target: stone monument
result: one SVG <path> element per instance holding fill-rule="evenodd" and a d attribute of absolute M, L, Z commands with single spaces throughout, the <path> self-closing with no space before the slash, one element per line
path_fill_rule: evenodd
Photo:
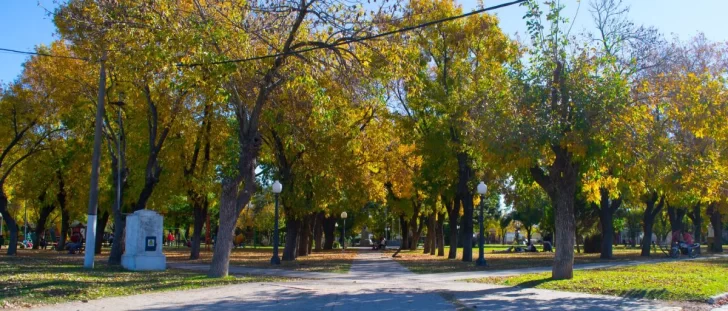
<path fill-rule="evenodd" d="M 126 228 L 125 251 L 122 257 L 122 266 L 128 270 L 139 271 L 166 270 L 166 258 L 162 252 L 163 217 L 154 211 L 146 210 L 139 210 L 126 217 Z"/>

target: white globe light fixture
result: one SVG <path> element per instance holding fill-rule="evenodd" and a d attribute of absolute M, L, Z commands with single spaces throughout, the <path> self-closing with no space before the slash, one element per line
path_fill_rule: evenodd
<path fill-rule="evenodd" d="M 274 194 L 280 194 L 282 191 L 282 184 L 277 180 L 273 183 L 272 188 L 272 190 Z"/>
<path fill-rule="evenodd" d="M 485 195 L 487 192 L 487 185 L 483 182 L 482 181 L 478 184 L 477 189 L 478 194 L 483 195 Z"/>

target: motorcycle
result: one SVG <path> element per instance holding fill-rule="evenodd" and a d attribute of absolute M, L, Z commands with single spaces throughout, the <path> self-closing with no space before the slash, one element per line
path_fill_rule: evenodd
<path fill-rule="evenodd" d="M 696 258 L 699 254 L 700 244 L 698 243 L 688 244 L 684 242 L 677 242 L 672 244 L 672 247 L 670 253 L 670 257 L 675 258 L 679 258 L 681 254 L 686 255 L 690 258 Z"/>

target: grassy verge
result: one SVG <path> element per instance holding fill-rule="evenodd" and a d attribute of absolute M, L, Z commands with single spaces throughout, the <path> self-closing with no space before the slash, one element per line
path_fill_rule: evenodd
<path fill-rule="evenodd" d="M 414 273 L 438 273 L 472 271 L 517 269 L 552 266 L 554 253 L 497 253 L 505 247 L 496 245 L 491 248 L 486 248 L 485 255 L 488 265 L 487 267 L 478 267 L 472 262 L 462 262 L 462 249 L 458 248 L 457 259 L 448 261 L 447 256 L 449 249 L 445 248 L 445 257 L 422 254 L 422 250 L 412 251 L 408 250 L 400 252 L 400 257 L 395 259 Z M 646 261 L 665 258 L 661 253 L 655 254 L 651 257 L 640 257 L 640 249 L 634 249 L 614 248 L 614 259 L 606 261 L 599 258 L 600 254 L 575 254 L 575 263 L 580 264 L 631 260 Z M 478 249 L 473 248 L 473 260 L 478 258 Z M 389 253 L 395 250 L 388 250 Z"/>
<path fill-rule="evenodd" d="M 97 261 L 94 270 L 87 270 L 82 267 L 83 256 L 60 253 L 53 251 L 40 251 L 20 250 L 16 257 L 0 256 L 0 308 L 13 307 L 26 307 L 72 301 L 97 299 L 105 297 L 131 295 L 155 291 L 181 290 L 252 282 L 275 281 L 284 281 L 284 278 L 262 277 L 230 277 L 218 279 L 211 279 L 198 272 L 170 269 L 158 272 L 136 272 L 126 271 L 119 267 L 106 265 L 104 261 Z"/>
<path fill-rule="evenodd" d="M 290 270 L 314 272 L 347 273 L 349 270 L 356 254 L 356 250 L 348 250 L 344 253 L 340 250 L 334 250 L 318 252 L 314 252 L 308 256 L 303 257 L 299 257 L 294 261 L 283 261 L 280 266 L 271 266 L 270 261 L 272 254 L 272 249 L 265 249 L 237 248 L 232 251 L 230 259 L 230 265 L 259 268 L 287 269 Z M 189 260 L 189 248 L 182 249 L 164 249 L 168 262 L 202 263 L 205 264 L 210 263 L 212 256 L 212 252 L 207 250 L 200 251 L 200 259 L 193 261 Z"/>
<path fill-rule="evenodd" d="M 510 277 L 493 277 L 470 280 L 468 282 L 474 282 L 513 286 L 612 295 L 633 298 L 643 298 L 682 301 L 699 301 L 703 302 L 712 296 L 728 291 L 728 257 L 719 259 L 686 261 L 682 260 L 667 262 L 606 269 L 574 271 L 574 278 L 570 280 L 550 280 L 550 273 L 529 274 Z"/>

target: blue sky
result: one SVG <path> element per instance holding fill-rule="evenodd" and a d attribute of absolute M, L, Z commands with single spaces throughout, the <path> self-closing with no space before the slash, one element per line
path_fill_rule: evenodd
<path fill-rule="evenodd" d="M 630 16 L 635 24 L 653 26 L 669 37 L 673 34 L 684 40 L 700 32 L 705 33 L 708 39 L 715 41 L 728 41 L 728 24 L 725 20 L 728 9 L 728 0 L 623 0 L 631 7 Z M 51 10 L 55 7 L 54 0 L 0 0 L 0 28 L 5 31 L 0 36 L 0 47 L 27 51 L 31 51 L 37 45 L 50 43 L 54 38 L 55 29 L 51 20 L 46 14 L 46 9 Z M 495 12 L 500 17 L 502 30 L 513 35 L 518 33 L 525 39 L 525 23 L 522 19 L 524 8 L 519 6 L 512 6 Z M 21 72 L 23 63 L 27 58 L 26 56 L 0 52 L 0 81 L 6 83 L 15 79 Z M 587 0 L 581 0 L 581 7 L 577 13 L 577 0 L 560 0 L 566 5 L 565 14 L 576 17 L 574 21 L 574 32 L 592 28 L 592 21 Z M 477 4 L 477 0 L 459 0 L 465 10 L 470 12 Z M 509 0 L 484 0 L 486 6 L 507 2 Z"/>

